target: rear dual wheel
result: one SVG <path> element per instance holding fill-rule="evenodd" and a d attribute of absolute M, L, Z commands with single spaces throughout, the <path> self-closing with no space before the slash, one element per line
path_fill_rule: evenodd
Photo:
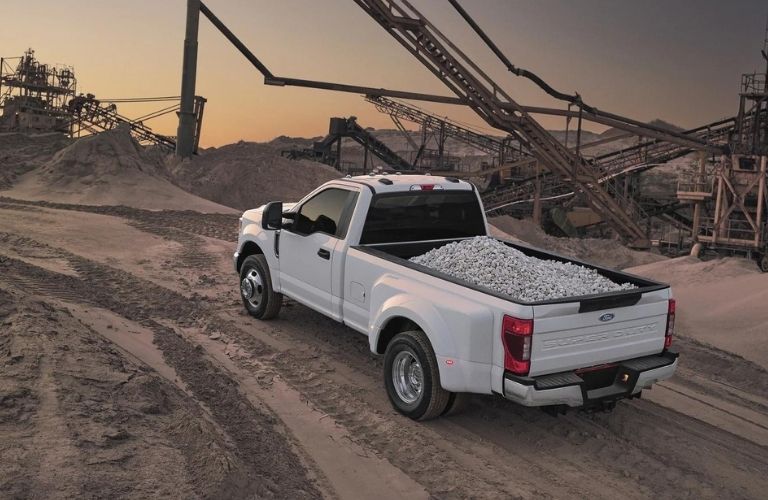
<path fill-rule="evenodd" d="M 466 394 L 449 392 L 441 387 L 437 361 L 431 345 L 424 332 L 416 330 L 401 333 L 394 337 L 387 347 L 384 360 L 384 375 L 386 391 L 393 406 L 397 411 L 415 420 L 428 420 L 443 415 L 453 414 L 463 409 L 466 402 Z"/>

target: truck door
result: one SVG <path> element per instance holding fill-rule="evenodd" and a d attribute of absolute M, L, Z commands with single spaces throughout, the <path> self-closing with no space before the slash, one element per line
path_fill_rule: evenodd
<path fill-rule="evenodd" d="M 358 195 L 356 191 L 335 187 L 330 187 L 313 196 L 298 207 L 292 227 L 281 230 L 279 245 L 280 271 L 282 292 L 290 297 L 337 320 L 341 319 L 340 308 L 334 304 L 332 286 L 334 272 L 340 273 L 344 262 L 340 262 L 345 246 L 344 240 L 348 224 Z"/>

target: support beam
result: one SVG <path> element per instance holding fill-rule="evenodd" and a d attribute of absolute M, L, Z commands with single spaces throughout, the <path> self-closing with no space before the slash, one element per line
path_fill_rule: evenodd
<path fill-rule="evenodd" d="M 200 11 L 238 50 L 264 77 L 264 84 L 275 86 L 290 86 L 347 92 L 359 94 L 393 97 L 412 100 L 418 100 L 448 104 L 461 105 L 467 105 L 466 100 L 454 97 L 433 95 L 429 94 L 343 84 L 277 76 L 272 73 L 245 45 L 205 4 L 197 0 Z"/>
<path fill-rule="evenodd" d="M 183 158 L 191 157 L 195 147 L 195 132 L 197 127 L 195 109 L 195 95 L 198 41 L 199 16 L 201 4 L 200 0 L 187 0 L 187 8 L 186 29 L 183 52 L 181 95 L 180 109 L 178 113 L 179 123 L 177 131 L 176 154 Z"/>
<path fill-rule="evenodd" d="M 419 147 L 416 143 L 411 136 L 409 132 L 404 126 L 398 117 L 394 114 L 389 114 L 392 121 L 414 151 L 418 151 Z"/>
<path fill-rule="evenodd" d="M 537 161 L 536 166 L 536 175 L 533 206 L 533 221 L 537 226 L 541 226 L 542 220 L 541 186 L 541 181 L 540 177 L 541 169 L 539 164 Z"/>
<path fill-rule="evenodd" d="M 466 105 L 468 101 L 460 98 L 386 89 L 343 84 L 302 79 L 275 76 L 271 77 L 265 77 L 264 85 L 279 86 L 292 86 L 344 92 L 374 96 L 381 96 L 446 104 L 461 105 Z"/>
<path fill-rule="evenodd" d="M 196 96 L 195 101 L 195 116 L 196 126 L 194 138 L 193 151 L 196 154 L 198 151 L 202 128 L 202 122 L 204 114 L 204 108 L 207 101 L 204 97 Z"/>
<path fill-rule="evenodd" d="M 646 136 L 687 147 L 705 150 L 716 153 L 722 152 L 720 148 L 710 146 L 706 142 L 694 139 L 682 133 L 671 132 L 654 126 L 609 113 L 601 112 L 590 112 L 584 109 L 582 117 L 584 120 L 609 126 L 632 133 L 633 135 Z M 578 111 L 552 108 L 528 106 L 520 106 L 527 113 L 578 118 Z M 504 106 L 511 110 L 512 106 Z"/>
<path fill-rule="evenodd" d="M 703 200 L 694 201 L 693 222 L 692 220 L 691 236 L 694 242 L 698 242 L 701 228 L 701 216 Z M 699 152 L 699 175 L 697 180 L 704 182 L 706 171 L 706 154 L 703 152 Z"/>
<path fill-rule="evenodd" d="M 757 228 L 754 243 L 756 247 L 758 247 L 764 244 L 762 231 L 763 221 L 763 217 L 765 209 L 764 204 L 765 199 L 766 173 L 768 170 L 768 158 L 764 154 L 760 159 L 760 170 L 758 186 L 758 197 L 756 209 L 756 226 Z"/>

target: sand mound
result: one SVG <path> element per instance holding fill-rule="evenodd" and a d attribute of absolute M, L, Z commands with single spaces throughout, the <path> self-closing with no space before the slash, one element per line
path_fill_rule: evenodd
<path fill-rule="evenodd" d="M 679 284 L 687 286 L 709 284 L 750 275 L 762 275 L 754 261 L 741 258 L 731 257 L 706 261 L 702 261 L 692 256 L 684 256 L 664 261 L 636 266 L 628 269 L 628 271 L 672 284 Z"/>
<path fill-rule="evenodd" d="M 157 155 L 146 152 L 131 136 L 127 128 L 120 127 L 110 131 L 80 139 L 56 153 L 49 161 L 21 176 L 12 188 L 0 192 L 4 196 L 22 199 L 93 205 L 122 205 L 152 209 L 187 209 L 205 212 L 229 212 L 227 208 L 194 196 L 175 186 L 164 177 L 164 168 Z"/>
<path fill-rule="evenodd" d="M 762 366 L 768 368 L 768 299 L 768 274 L 760 272 L 754 262 L 739 258 L 726 258 L 709 261 L 701 261 L 692 257 L 681 257 L 663 262 L 630 268 L 629 272 L 671 284 L 678 303 L 677 317 L 679 333 L 737 354 Z"/>
<path fill-rule="evenodd" d="M 241 142 L 213 149 L 202 151 L 200 155 L 189 161 L 182 162 L 170 168 L 173 180 L 178 186 L 201 197 L 242 210 L 253 208 L 270 201 L 297 201 L 304 195 L 326 181 L 341 177 L 340 173 L 329 166 L 306 160 L 296 161 L 280 157 L 280 149 L 268 144 Z"/>
<path fill-rule="evenodd" d="M 33 135 L 16 133 L 2 133 L 0 137 L 0 189 L 6 189 L 12 186 L 20 176 L 46 163 L 58 151 L 70 144 L 73 141 L 62 134 L 54 133 Z"/>
<path fill-rule="evenodd" d="M 667 260 L 665 257 L 647 252 L 631 250 L 614 240 L 587 238 L 582 239 L 574 238 L 560 238 L 548 235 L 538 226 L 531 221 L 518 219 L 508 216 L 500 216 L 489 219 L 489 223 L 499 232 L 493 235 L 501 237 L 507 235 L 536 247 L 551 251 L 562 255 L 611 268 L 620 269 Z"/>

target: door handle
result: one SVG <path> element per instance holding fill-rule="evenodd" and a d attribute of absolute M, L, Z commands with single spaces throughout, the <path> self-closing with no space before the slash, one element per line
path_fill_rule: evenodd
<path fill-rule="evenodd" d="M 322 248 L 318 250 L 317 255 L 324 259 L 329 260 L 330 260 L 330 251 Z"/>

